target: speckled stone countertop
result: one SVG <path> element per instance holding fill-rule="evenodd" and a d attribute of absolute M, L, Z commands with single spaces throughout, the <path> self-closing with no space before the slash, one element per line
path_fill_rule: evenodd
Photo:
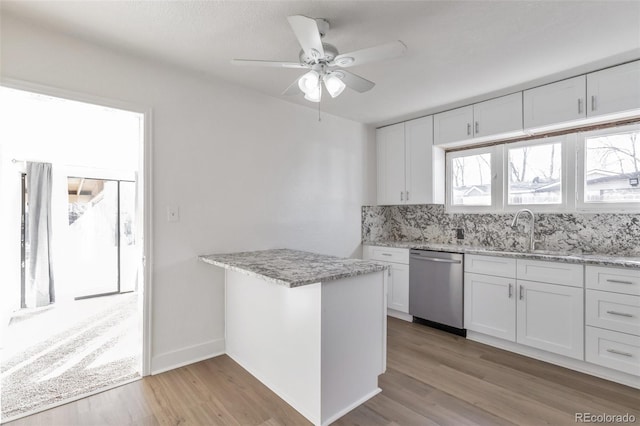
<path fill-rule="evenodd" d="M 386 270 L 388 266 L 373 262 L 356 259 L 336 257 L 289 249 L 273 249 L 269 250 L 207 255 L 198 257 L 203 261 L 227 269 L 236 271 L 289 287 L 297 287 L 315 283 L 341 279 Z"/>
<path fill-rule="evenodd" d="M 486 255 L 533 259 L 535 260 L 558 261 L 569 263 L 580 263 L 594 265 L 620 267 L 640 269 L 640 257 L 632 257 L 611 255 L 591 254 L 564 252 L 557 252 L 541 250 L 536 250 L 532 252 L 513 252 L 490 247 L 484 247 L 422 242 L 380 240 L 376 241 L 365 241 L 362 245 L 417 249 L 472 254 L 482 254 Z"/>

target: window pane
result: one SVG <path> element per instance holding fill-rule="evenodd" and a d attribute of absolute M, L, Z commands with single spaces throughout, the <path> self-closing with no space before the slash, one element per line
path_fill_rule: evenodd
<path fill-rule="evenodd" d="M 452 205 L 491 206 L 491 153 L 473 155 L 453 158 L 451 163 L 452 171 L 451 175 L 452 179 L 451 185 L 452 191 Z"/>
<path fill-rule="evenodd" d="M 562 203 L 561 147 L 560 143 L 528 146 L 508 149 L 508 205 L 536 204 L 558 204 Z"/>
<path fill-rule="evenodd" d="M 585 181 L 585 203 L 599 203 L 640 202 L 640 131 L 629 132 L 609 135 L 603 135 L 586 138 Z"/>

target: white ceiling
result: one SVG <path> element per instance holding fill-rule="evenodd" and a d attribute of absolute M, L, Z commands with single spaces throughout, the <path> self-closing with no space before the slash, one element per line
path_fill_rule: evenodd
<path fill-rule="evenodd" d="M 311 107 L 318 107 L 304 100 L 302 96 L 284 97 L 279 94 L 303 71 L 292 69 L 240 67 L 229 64 L 232 58 L 296 61 L 300 48 L 286 20 L 286 16 L 297 14 L 328 19 L 332 27 L 324 41 L 335 45 L 343 53 L 400 39 L 409 47 L 405 57 L 349 69 L 378 84 L 370 92 L 359 94 L 348 89 L 338 98 L 323 97 L 321 108 L 327 112 L 365 123 L 384 124 L 430 113 L 442 106 L 455 106 L 489 93 L 500 94 L 507 88 L 522 88 L 533 82 L 551 81 L 547 76 L 568 76 L 566 70 L 588 70 L 640 57 L 640 1 L 222 1 L 3 1 L 2 10 L 108 47 L 163 61 L 238 84 L 266 94 Z"/>

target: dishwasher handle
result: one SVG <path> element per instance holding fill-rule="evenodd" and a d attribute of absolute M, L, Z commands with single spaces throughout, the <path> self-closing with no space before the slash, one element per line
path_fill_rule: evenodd
<path fill-rule="evenodd" d="M 430 257 L 426 257 L 419 255 L 411 255 L 410 258 L 415 260 L 419 260 L 437 262 L 442 263 L 459 264 L 463 262 L 460 260 L 447 259 Z"/>

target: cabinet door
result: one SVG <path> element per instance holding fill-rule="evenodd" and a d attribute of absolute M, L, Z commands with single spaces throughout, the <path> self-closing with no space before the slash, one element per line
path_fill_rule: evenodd
<path fill-rule="evenodd" d="M 473 118 L 474 116 L 473 131 L 474 137 L 482 137 L 516 131 L 522 131 L 523 127 L 522 116 L 522 92 L 518 92 L 513 94 L 478 103 L 473 106 Z"/>
<path fill-rule="evenodd" d="M 405 122 L 405 157 L 406 201 L 411 204 L 434 204 L 434 195 L 433 186 L 434 180 L 432 163 L 433 159 L 433 117 L 429 116 L 418 119 Z"/>
<path fill-rule="evenodd" d="M 577 359 L 584 360 L 584 301 L 584 290 L 581 288 L 527 281 L 517 280 L 518 293 L 517 314 L 517 342 L 551 352 Z"/>
<path fill-rule="evenodd" d="M 511 341 L 516 341 L 516 323 L 515 280 L 506 278 L 470 273 L 465 273 L 464 286 L 464 325 L 466 329 L 482 333 Z"/>
<path fill-rule="evenodd" d="M 389 282 L 387 297 L 387 307 L 394 310 L 405 313 L 409 313 L 409 265 L 392 263 L 388 263 L 391 267 L 391 274 Z"/>
<path fill-rule="evenodd" d="M 561 123 L 573 120 L 581 119 L 586 117 L 586 105 L 585 101 L 586 93 L 586 75 L 576 77 L 528 90 L 524 91 L 524 128 L 531 128 Z"/>
<path fill-rule="evenodd" d="M 443 144 L 471 139 L 473 136 L 472 124 L 473 120 L 473 105 L 463 107 L 434 115 L 434 145 Z"/>
<path fill-rule="evenodd" d="M 588 116 L 597 116 L 607 114 L 627 111 L 640 108 L 640 61 L 637 61 L 596 72 L 587 75 L 587 100 L 588 104 L 587 113 Z"/>
<path fill-rule="evenodd" d="M 405 181 L 405 173 L 404 122 L 394 125 L 378 129 L 376 134 L 377 150 L 377 198 L 378 204 L 399 204 L 404 203 Z"/>

